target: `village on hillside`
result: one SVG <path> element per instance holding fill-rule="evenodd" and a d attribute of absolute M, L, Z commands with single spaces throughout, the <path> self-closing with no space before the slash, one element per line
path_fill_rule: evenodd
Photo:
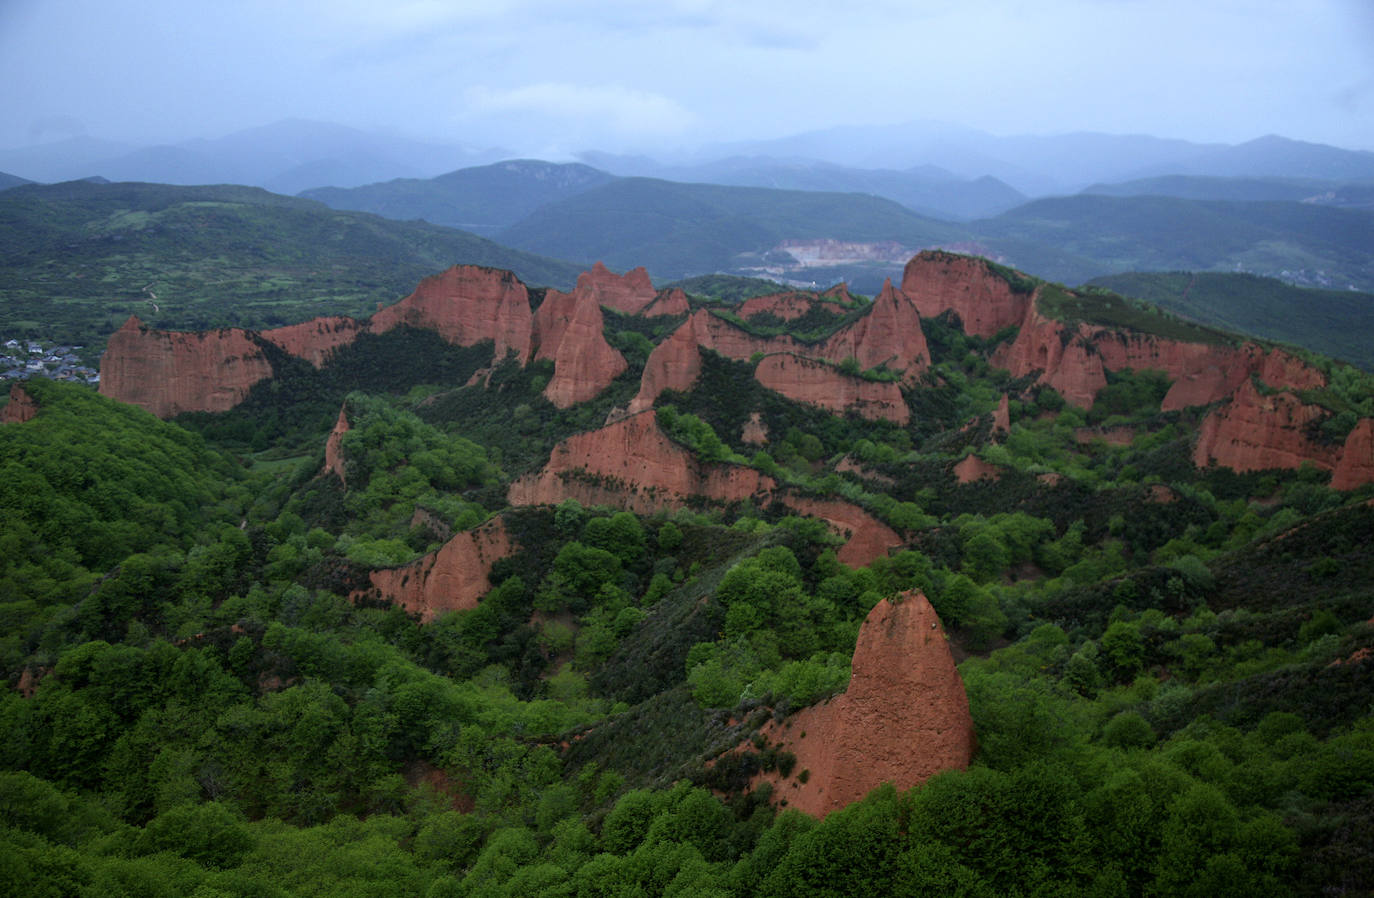
<path fill-rule="evenodd" d="M 0 380 L 15 380 L 38 377 L 97 385 L 100 379 L 98 370 L 83 364 L 78 354 L 82 347 L 78 346 L 55 344 L 43 341 L 8 338 L 0 346 Z"/>

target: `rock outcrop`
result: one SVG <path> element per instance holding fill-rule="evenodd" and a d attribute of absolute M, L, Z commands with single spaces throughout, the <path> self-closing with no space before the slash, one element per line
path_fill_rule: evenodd
<path fill-rule="evenodd" d="M 642 375 L 640 389 L 629 407 L 633 411 L 647 410 L 664 390 L 689 391 L 701 373 L 700 349 L 707 349 L 739 361 L 764 356 L 756 378 L 790 398 L 836 411 L 864 408 L 863 415 L 906 423 L 910 415 L 897 384 L 863 381 L 831 368 L 829 372 L 814 363 L 818 360 L 838 365 L 853 357 L 864 370 L 884 363 L 912 380 L 929 366 L 929 352 L 915 307 L 888 283 L 867 313 L 820 344 L 806 344 L 787 336 L 758 337 L 705 310 L 698 310 L 651 352 Z M 778 354 L 789 354 L 793 359 L 767 359 Z"/>
<path fill-rule="evenodd" d="M 1107 384 L 1106 371 L 1101 357 L 1088 349 L 1086 343 L 1064 324 L 1045 317 L 1032 305 L 1021 322 L 1017 338 L 1012 343 L 1000 345 L 993 355 L 993 364 L 1007 369 L 1017 378 L 1041 371 L 1039 382 L 1055 389 L 1071 404 L 1090 407 L 1098 391 Z"/>
<path fill-rule="evenodd" d="M 242 402 L 254 384 L 271 376 L 272 369 L 262 349 L 248 332 L 237 328 L 193 333 L 165 332 L 148 328 L 134 315 L 110 337 L 101 365 L 100 393 L 113 399 L 137 405 L 164 419 L 188 411 L 225 411 Z"/>
<path fill-rule="evenodd" d="M 769 433 L 766 425 L 763 421 L 760 412 L 756 411 L 751 413 L 750 417 L 744 424 L 741 431 L 741 441 L 747 445 L 760 446 L 768 445 L 769 439 Z"/>
<path fill-rule="evenodd" d="M 333 473 L 346 488 L 346 462 L 342 449 L 342 441 L 344 436 L 351 428 L 346 411 L 346 406 L 342 406 L 340 410 L 337 420 L 326 441 L 325 452 L 325 462 L 323 473 Z"/>
<path fill-rule="evenodd" d="M 481 597 L 491 589 L 489 577 L 493 564 L 512 554 L 515 548 L 501 518 L 495 518 L 475 529 L 458 533 L 438 550 L 404 567 L 371 571 L 369 577 L 373 590 L 354 593 L 355 600 L 370 593 L 398 605 L 428 621 L 446 611 L 469 610 L 476 607 Z"/>
<path fill-rule="evenodd" d="M 959 483 L 964 484 L 972 483 L 983 479 L 996 480 L 1000 478 L 1002 471 L 998 466 L 988 462 L 973 454 L 969 454 L 953 466 L 953 473 Z"/>
<path fill-rule="evenodd" d="M 23 423 L 33 419 L 38 411 L 38 404 L 22 385 L 18 383 L 11 386 L 8 402 L 0 412 L 0 424 L 17 423 Z"/>
<path fill-rule="evenodd" d="M 809 815 L 821 817 L 861 799 L 875 787 L 890 781 L 901 791 L 918 785 L 941 771 L 967 768 L 976 744 L 967 697 L 938 617 L 924 595 L 909 592 L 893 601 L 884 600 L 872 609 L 861 628 L 853 658 L 851 680 L 845 693 L 765 728 L 764 733 L 775 745 L 796 755 L 795 775 L 786 781 L 773 773 L 774 797 Z"/>
<path fill-rule="evenodd" d="M 816 406 L 841 415 L 851 411 L 868 420 L 889 420 L 902 426 L 910 421 L 910 412 L 896 382 L 872 381 L 844 373 L 831 364 L 790 353 L 776 353 L 762 358 L 755 370 L 755 377 L 760 384 L 796 401 Z"/>
<path fill-rule="evenodd" d="M 849 502 L 784 494 L 779 501 L 798 514 L 823 520 L 839 535 L 847 540 L 835 556 L 842 563 L 852 567 L 863 567 L 880 557 L 886 557 L 890 551 L 903 545 L 903 540 L 895 531 L 860 507 Z"/>
<path fill-rule="evenodd" d="M 1374 481 L 1374 419 L 1367 418 L 1361 420 L 1346 438 L 1331 481 L 1332 488 L 1340 490 L 1354 489 Z"/>
<path fill-rule="evenodd" d="M 966 333 L 989 338 L 1007 326 L 1021 325 L 1030 304 L 1030 294 L 1014 292 L 1007 280 L 994 272 L 984 260 L 937 251 L 926 251 L 914 256 L 905 267 L 900 290 L 910 298 L 922 317 L 935 317 L 949 310 L 958 316 Z"/>
<path fill-rule="evenodd" d="M 590 293 L 578 291 L 568 295 L 550 289 L 533 320 L 536 359 L 552 359 L 555 365 L 554 374 L 544 390 L 544 396 L 557 407 L 566 408 L 595 397 L 629 366 L 624 357 L 605 340 L 602 308 Z"/>
<path fill-rule="evenodd" d="M 657 292 L 653 286 L 645 268 L 638 267 L 621 276 L 615 274 L 598 260 L 591 270 L 584 272 L 580 275 L 574 292 L 590 296 L 600 305 L 628 314 L 639 314 L 657 298 Z"/>
<path fill-rule="evenodd" d="M 1048 318 L 1033 303 L 1026 313 L 1015 340 L 996 349 L 992 363 L 1008 369 L 1017 378 L 1041 371 L 1039 382 L 1054 388 L 1070 403 L 1089 408 L 1099 390 L 1107 384 L 1107 372 L 1126 369 L 1163 371 L 1173 382 L 1161 404 L 1163 412 L 1211 404 L 1233 395 L 1253 374 L 1278 388 L 1307 389 L 1326 385 L 1323 373 L 1281 349 L 1265 349 L 1250 343 L 1234 346 L 1219 343 L 1183 342 L 1140 332 L 1081 323 L 1074 326 Z"/>
<path fill-rule="evenodd" d="M 335 316 L 317 318 L 298 324 L 262 331 L 261 336 L 290 354 L 305 359 L 316 368 L 322 368 L 338 348 L 351 344 L 368 326 L 364 323 L 348 317 Z"/>
<path fill-rule="evenodd" d="M 607 504 L 646 514 L 665 507 L 682 507 L 691 496 L 728 504 L 772 491 L 775 481 L 751 468 L 737 465 L 701 463 L 686 449 L 672 442 L 658 427 L 653 410 L 630 415 L 597 430 L 575 435 L 556 445 L 547 464 L 541 471 L 515 480 L 508 491 L 508 501 L 513 505 L 556 504 L 571 497 L 585 504 Z"/>
<path fill-rule="evenodd" d="M 1005 392 L 1001 397 L 997 406 L 993 414 L 993 433 L 1009 433 L 1010 429 L 1010 418 L 1009 397 Z"/>
<path fill-rule="evenodd" d="M 369 330 L 381 334 L 399 326 L 433 330 L 452 345 L 471 346 L 489 339 L 494 343 L 495 358 L 499 360 L 512 353 L 522 365 L 530 358 L 533 318 L 526 286 L 511 272 L 463 264 L 422 280 L 414 292 L 400 302 L 380 310 L 371 318 Z"/>
<path fill-rule="evenodd" d="M 1289 391 L 1264 395 L 1247 379 L 1228 405 L 1209 414 L 1201 426 L 1193 457 L 1194 463 L 1200 467 L 1214 464 L 1226 466 L 1240 472 L 1275 468 L 1294 469 L 1306 461 L 1326 470 L 1335 470 L 1340 449 L 1318 445 L 1307 437 L 1308 429 L 1325 416 L 1324 409 L 1304 403 Z"/>
<path fill-rule="evenodd" d="M 690 302 L 685 292 L 679 288 L 674 288 L 659 292 L 654 300 L 640 311 L 640 315 L 647 318 L 668 316 L 673 317 L 689 315 L 691 311 Z"/>
<path fill-rule="evenodd" d="M 905 380 L 910 383 L 929 367 L 930 355 L 921 325 L 918 307 L 905 293 L 894 288 L 889 280 L 885 280 L 883 287 L 865 314 L 827 339 L 823 345 L 823 356 L 839 364 L 847 358 L 855 358 L 863 371 L 881 365 L 905 373 Z"/>

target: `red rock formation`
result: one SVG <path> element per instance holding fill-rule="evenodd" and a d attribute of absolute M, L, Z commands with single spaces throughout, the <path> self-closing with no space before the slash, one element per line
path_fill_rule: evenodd
<path fill-rule="evenodd" d="M 762 420 L 760 412 L 756 411 L 751 413 L 750 417 L 743 426 L 740 440 L 747 445 L 764 446 L 769 442 L 769 436 L 767 428 Z"/>
<path fill-rule="evenodd" d="M 0 424 L 21 423 L 34 419 L 38 411 L 38 405 L 22 384 L 16 383 L 11 387 L 8 402 L 0 412 Z"/>
<path fill-rule="evenodd" d="M 1366 418 L 1359 421 L 1357 425 L 1346 438 L 1338 463 L 1335 469 L 1331 483 L 1332 489 L 1345 490 L 1354 489 L 1374 481 L 1374 419 Z"/>
<path fill-rule="evenodd" d="M 544 390 L 544 396 L 558 408 L 566 408 L 595 397 L 629 366 L 626 359 L 604 339 L 604 321 L 600 305 L 588 295 L 577 295 L 571 316 L 563 326 L 553 358 L 555 366 L 554 374 Z M 547 347 L 541 341 L 540 353 Z"/>
<path fill-rule="evenodd" d="M 650 409 L 657 397 L 665 390 L 687 391 L 695 383 L 701 372 L 701 361 L 695 327 L 696 316 L 692 316 L 650 352 L 641 376 L 640 389 L 628 408 L 631 413 Z"/>
<path fill-rule="evenodd" d="M 1337 450 L 1315 444 L 1306 436 L 1307 428 L 1327 414 L 1320 407 L 1303 403 L 1297 396 L 1287 392 L 1263 396 L 1248 379 L 1236 393 L 1229 405 L 1214 411 L 1203 420 L 1192 460 L 1200 467 L 1213 464 L 1227 466 L 1239 472 L 1275 468 L 1296 469 L 1306 460 L 1324 469 L 1334 470 L 1339 454 Z"/>
<path fill-rule="evenodd" d="M 654 300 L 640 311 L 642 317 L 681 316 L 690 314 L 691 310 L 689 299 L 684 291 L 679 288 L 672 289 L 659 292 Z"/>
<path fill-rule="evenodd" d="M 826 290 L 820 294 L 822 298 L 848 304 L 854 301 L 852 296 L 848 291 L 846 283 L 842 282 Z"/>
<path fill-rule="evenodd" d="M 940 771 L 967 768 L 976 746 L 968 700 L 938 617 L 923 594 L 910 592 L 894 601 L 884 600 L 873 608 L 861 628 L 853 658 L 851 680 L 845 693 L 821 704 L 807 708 L 778 725 L 770 722 L 763 733 L 797 758 L 793 778 L 783 781 L 775 774 L 774 797 L 811 816 L 822 817 L 860 799 L 886 781 L 902 791 L 922 783 Z M 804 784 L 796 774 L 809 772 Z"/>
<path fill-rule="evenodd" d="M 501 518 L 496 518 L 475 529 L 457 534 L 438 550 L 408 565 L 397 568 L 372 571 L 369 576 L 373 588 L 379 595 L 428 621 L 445 611 L 467 610 L 477 607 L 479 600 L 490 589 L 489 574 L 495 562 L 512 554 L 514 547 Z M 365 592 L 354 593 L 355 599 L 365 596 Z"/>
<path fill-rule="evenodd" d="M 599 304 L 627 314 L 639 314 L 656 299 L 657 293 L 652 284 L 646 270 L 642 267 L 635 268 L 622 276 L 617 276 L 598 260 L 592 269 L 579 275 L 574 293 L 590 295 Z"/>
<path fill-rule="evenodd" d="M 755 371 L 755 377 L 762 385 L 796 401 L 816 406 L 841 415 L 851 411 L 869 420 L 888 420 L 903 426 L 910 421 L 909 409 L 896 382 L 871 381 L 844 373 L 829 363 L 801 357 L 792 353 L 776 353 L 762 358 Z"/>
<path fill-rule="evenodd" d="M 1173 382 L 1161 405 L 1164 412 L 1211 404 L 1230 396 L 1255 373 L 1274 386 L 1302 389 L 1324 386 L 1325 378 L 1320 371 L 1282 350 L 1265 350 L 1253 344 L 1238 346 L 1179 342 L 1144 333 L 1084 324 L 1070 326 L 1044 316 L 1033 305 L 1027 312 L 1014 343 L 1001 345 L 993 355 L 993 363 L 1020 377 L 1041 370 L 1040 382 L 1054 387 L 1072 404 L 1088 407 L 1106 382 L 1106 372 L 1126 369 L 1163 371 Z"/>
<path fill-rule="evenodd" d="M 290 354 L 305 359 L 318 369 L 322 367 L 339 347 L 350 345 L 367 326 L 363 323 L 348 317 L 336 316 L 316 318 L 302 323 L 268 330 L 261 332 L 262 337 L 277 345 Z"/>
<path fill-rule="evenodd" d="M 848 502 L 784 494 L 778 500 L 798 514 L 823 520 L 840 535 L 846 538 L 846 542 L 836 555 L 841 563 L 854 567 L 864 566 L 881 557 L 886 557 L 890 550 L 902 546 L 903 542 L 896 532 L 860 507 Z"/>
<path fill-rule="evenodd" d="M 471 346 L 486 340 L 493 340 L 497 360 L 512 352 L 522 365 L 530 358 L 533 321 L 527 289 L 511 272 L 464 264 L 424 279 L 410 296 L 373 314 L 369 330 L 380 334 L 402 325 L 435 331 L 445 340 L 453 345 Z"/>
<path fill-rule="evenodd" d="M 552 288 L 546 291 L 544 300 L 534 314 L 532 321 L 532 343 L 535 360 L 553 360 L 568 324 L 573 317 L 578 303 L 577 295 L 564 293 Z"/>
<path fill-rule="evenodd" d="M 1090 406 L 1097 392 L 1107 384 L 1102 358 L 1088 348 L 1078 336 L 1061 323 L 1045 317 L 1033 307 L 1027 312 L 1015 341 L 999 346 L 993 356 L 993 364 L 1010 370 L 1014 377 L 1023 377 L 1035 371 L 1043 372 L 1040 381 L 1060 392 L 1068 402 L 1081 406 Z"/>
<path fill-rule="evenodd" d="M 921 252 L 909 261 L 903 273 L 901 289 L 912 301 L 922 317 L 935 317 L 950 309 L 959 316 L 966 333 L 990 337 L 1005 327 L 1022 324 L 1029 305 L 1029 295 L 1013 293 L 1006 280 L 991 271 L 984 260 L 941 252 Z"/>
<path fill-rule="evenodd" d="M 1009 409 L 1009 396 L 1004 392 L 993 414 L 993 432 L 1009 433 L 1010 428 Z"/>
<path fill-rule="evenodd" d="M 689 390 L 701 372 L 697 348 L 707 348 L 734 360 L 747 360 L 758 354 L 790 353 L 798 357 L 825 359 L 838 364 L 853 356 L 864 369 L 884 363 L 913 377 L 928 367 L 929 354 L 915 306 L 888 284 L 867 314 L 819 345 L 804 344 L 784 334 L 769 338 L 755 336 L 706 310 L 698 310 L 650 354 L 642 378 L 640 390 L 630 408 L 635 411 L 647 409 L 664 389 Z"/>
<path fill-rule="evenodd" d="M 510 487 L 507 500 L 513 505 L 555 504 L 572 497 L 586 504 L 611 504 L 644 514 L 666 507 L 681 507 L 689 497 L 699 496 L 718 502 L 735 502 L 773 490 L 773 480 L 751 468 L 725 464 L 702 464 L 687 450 L 668 439 L 658 428 L 653 410 L 628 416 L 595 431 L 575 435 L 556 445 L 543 471 L 516 480 Z"/>
<path fill-rule="evenodd" d="M 920 314 L 914 302 L 902 292 L 893 288 L 890 280 L 885 280 L 882 290 L 864 315 L 827 339 L 823 345 L 822 356 L 838 363 L 849 357 L 855 358 L 863 370 L 884 364 L 894 370 L 905 372 L 907 381 L 911 382 L 929 366 L 930 355 L 920 322 Z"/>
<path fill-rule="evenodd" d="M 1101 358 L 1105 369 L 1115 371 L 1127 368 L 1164 371 L 1174 382 L 1162 403 L 1162 410 L 1169 411 L 1216 402 L 1231 395 L 1254 373 L 1273 386 L 1302 389 L 1325 386 L 1325 377 L 1320 371 L 1282 350 L 1266 350 L 1251 343 L 1236 347 L 1222 345 L 1180 342 L 1134 332 L 1079 326 L 1079 334 Z"/>
<path fill-rule="evenodd" d="M 741 318 L 748 320 L 757 315 L 766 313 L 785 321 L 793 321 L 805 315 L 818 304 L 819 300 L 809 294 L 797 292 L 786 292 L 749 298 L 739 306 L 737 312 Z"/>
<path fill-rule="evenodd" d="M 966 484 L 985 479 L 998 480 L 1002 472 L 998 466 L 987 462 L 975 455 L 971 454 L 966 456 L 953 467 L 953 472 L 959 484 Z"/>
<path fill-rule="evenodd" d="M 196 333 L 161 332 L 144 327 L 137 317 L 131 317 L 110 339 L 101 363 L 100 393 L 112 399 L 140 406 L 164 419 L 188 411 L 226 411 L 241 402 L 254 384 L 272 375 L 271 366 L 248 332 L 236 328 Z"/>
<path fill-rule="evenodd" d="M 345 434 L 351 429 L 346 412 L 346 406 L 341 406 L 338 418 L 334 427 L 326 440 L 324 473 L 333 473 L 346 488 L 346 462 L 342 450 L 342 441 Z"/>

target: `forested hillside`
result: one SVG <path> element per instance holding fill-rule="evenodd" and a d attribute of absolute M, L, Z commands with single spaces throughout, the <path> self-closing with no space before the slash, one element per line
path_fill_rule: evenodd
<path fill-rule="evenodd" d="M 928 254 L 878 296 L 787 294 L 734 304 L 590 273 L 571 294 L 529 289 L 496 272 L 502 313 L 484 315 L 492 335 L 457 338 L 438 301 L 478 277 L 456 269 L 381 317 L 404 324 L 369 330 L 317 357 L 246 332 L 266 371 L 229 411 L 184 413 L 168 421 L 80 387 L 33 380 L 14 390 L 0 429 L 0 774 L 0 880 L 13 895 L 465 896 L 744 895 L 1364 895 L 1374 890 L 1374 487 L 1361 442 L 1374 414 L 1374 380 L 1347 365 L 1245 342 L 1098 289 L 1073 291 L 967 257 Z M 877 608 L 920 607 L 921 594 L 940 619 L 921 636 L 957 661 L 978 748 L 922 784 L 885 785 L 822 818 L 795 809 L 820 778 L 786 724 L 836 705 L 853 680 L 872 679 L 856 651 Z M 1308 456 L 1224 466 L 1198 454 L 1199 432 L 1224 433 L 1250 401 L 1307 415 L 1289 430 L 1260 435 Z M 550 386 L 572 371 L 593 397 L 571 403 Z M 904 719 L 875 719 L 848 736 L 876 741 Z M 1239 375 L 1204 383 L 1201 373 L 1239 365 Z M 857 398 L 839 409 L 818 382 Z"/>
<path fill-rule="evenodd" d="M 260 189 L 227 185 L 200 187 L 81 181 L 52 185 L 25 185 L 0 193 L 0 334 L 98 345 L 132 313 L 165 328 L 193 330 L 224 326 L 269 327 L 332 314 L 363 316 L 407 293 L 421 277 L 459 261 L 513 268 L 534 283 L 567 286 L 577 277 L 577 267 L 502 247 L 469 233 L 417 222 L 397 222 L 367 214 L 332 210 L 317 202 L 276 195 Z"/>

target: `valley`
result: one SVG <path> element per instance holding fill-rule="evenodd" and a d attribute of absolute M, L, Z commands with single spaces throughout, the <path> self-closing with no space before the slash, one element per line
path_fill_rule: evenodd
<path fill-rule="evenodd" d="M 449 267 L 367 316 L 331 315 L 263 329 L 162 330 L 131 315 L 108 340 L 98 389 L 34 379 L 14 387 L 0 414 L 5 662 L 13 689 L 1 697 L 0 796 L 14 825 L 0 833 L 30 882 L 174 881 L 223 890 L 383 889 L 393 893 L 591 894 L 601 888 L 786 896 L 832 884 L 887 893 L 912 880 L 1005 895 L 1024 889 L 1173 895 L 1237 884 L 1267 894 L 1318 894 L 1331 882 L 1371 883 L 1357 833 L 1369 824 L 1369 682 L 1374 663 L 1374 380 L 1348 364 L 1199 324 L 1099 287 L 1070 288 L 973 256 L 926 250 L 872 295 L 794 290 L 729 301 L 595 265 L 556 289 L 474 263 Z"/>

